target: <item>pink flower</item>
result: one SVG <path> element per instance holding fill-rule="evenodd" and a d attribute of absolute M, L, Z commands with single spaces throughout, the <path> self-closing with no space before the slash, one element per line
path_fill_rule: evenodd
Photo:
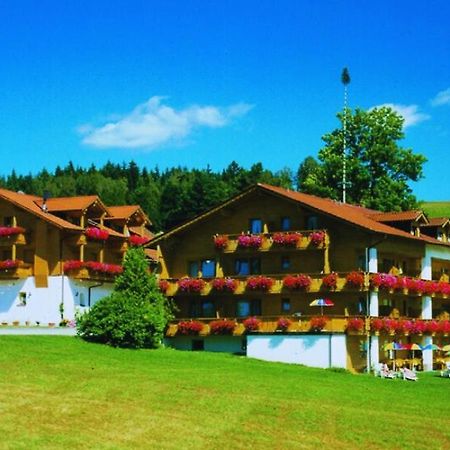
<path fill-rule="evenodd" d="M 0 237 L 6 237 L 19 234 L 23 234 L 25 231 L 25 229 L 21 227 L 14 227 L 10 226 L 12 227 L 0 227 Z"/>
<path fill-rule="evenodd" d="M 90 239 L 96 240 L 105 241 L 109 238 L 109 233 L 107 230 L 101 229 L 97 227 L 87 227 L 85 231 L 85 235 Z"/>
<path fill-rule="evenodd" d="M 244 320 L 243 324 L 247 332 L 257 331 L 259 328 L 261 321 L 255 317 L 251 317 Z"/>
<path fill-rule="evenodd" d="M 287 318 L 282 317 L 278 319 L 277 324 L 277 329 L 284 331 L 286 331 L 292 323 L 292 321 L 291 320 Z"/>
<path fill-rule="evenodd" d="M 309 236 L 309 238 L 312 244 L 316 246 L 320 246 L 319 245 L 324 243 L 325 239 L 325 232 L 321 231 L 317 231 L 319 232 L 312 232 Z"/>
<path fill-rule="evenodd" d="M 148 238 L 144 236 L 135 235 L 131 235 L 129 238 L 129 241 L 132 246 L 141 246 L 145 244 L 149 241 L 149 238 Z"/>

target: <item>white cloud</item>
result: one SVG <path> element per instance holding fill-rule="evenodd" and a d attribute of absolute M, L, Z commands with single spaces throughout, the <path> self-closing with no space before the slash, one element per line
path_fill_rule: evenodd
<path fill-rule="evenodd" d="M 447 89 L 439 92 L 431 101 L 431 105 L 434 106 L 439 106 L 443 105 L 450 104 L 450 88 Z"/>
<path fill-rule="evenodd" d="M 200 127 L 217 128 L 226 126 L 235 118 L 245 115 L 254 106 L 243 103 L 238 103 L 225 108 L 221 108 L 214 106 L 206 106 L 194 105 L 181 110 L 177 110 L 164 104 L 165 97 L 154 96 L 144 103 L 139 105 L 130 113 L 122 117 L 98 127 L 83 125 L 78 128 L 78 132 L 83 135 L 82 143 L 101 148 L 110 148 L 114 147 L 151 149 L 170 142 L 184 139 L 195 129 Z"/>
<path fill-rule="evenodd" d="M 415 125 L 426 120 L 430 119 L 430 115 L 420 112 L 418 105 L 405 105 L 389 103 L 385 103 L 374 107 L 375 108 L 389 107 L 395 111 L 404 118 L 404 128 L 410 127 Z"/>

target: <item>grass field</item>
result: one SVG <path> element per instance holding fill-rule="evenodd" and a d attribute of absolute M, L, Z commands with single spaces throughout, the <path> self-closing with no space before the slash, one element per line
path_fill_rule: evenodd
<path fill-rule="evenodd" d="M 430 217 L 450 217 L 450 202 L 446 202 L 425 202 L 421 203 L 420 208 Z"/>
<path fill-rule="evenodd" d="M 69 449 L 118 449 L 122 448 L 171 449 L 301 449 L 305 448 L 362 449 L 450 449 L 450 380 L 440 378 L 431 373 L 421 375 L 417 383 L 294 366 L 262 362 L 232 355 L 197 352 L 179 352 L 174 350 L 138 351 L 115 349 L 87 343 L 71 337 L 44 337 L 0 336 L 0 449 L 64 448 Z"/>

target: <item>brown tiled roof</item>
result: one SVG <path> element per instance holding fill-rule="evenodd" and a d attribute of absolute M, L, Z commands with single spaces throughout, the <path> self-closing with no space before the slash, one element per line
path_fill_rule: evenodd
<path fill-rule="evenodd" d="M 150 239 L 154 237 L 154 233 L 151 232 L 151 231 L 144 227 L 143 233 L 142 234 L 141 227 L 134 227 L 132 226 L 128 228 L 131 232 L 140 236 L 142 236 L 142 235 Z"/>
<path fill-rule="evenodd" d="M 379 212 L 372 215 L 370 217 L 378 222 L 392 222 L 411 221 L 415 221 L 422 217 L 425 217 L 421 210 L 409 210 L 411 211 L 391 212 Z"/>
<path fill-rule="evenodd" d="M 168 237 L 207 217 L 226 206 L 235 202 L 257 189 L 261 189 L 281 197 L 287 199 L 297 202 L 315 211 L 338 219 L 369 231 L 381 234 L 441 245 L 448 245 L 429 236 L 415 236 L 405 231 L 393 227 L 373 219 L 373 214 L 385 214 L 362 207 L 343 203 L 329 199 L 319 197 L 265 184 L 258 184 L 232 198 L 187 222 L 176 227 L 160 236 L 155 237 L 150 243 L 152 245 L 160 240 Z"/>
<path fill-rule="evenodd" d="M 144 250 L 147 257 L 148 257 L 152 260 L 157 262 L 158 260 L 158 254 L 157 250 L 152 249 L 148 248 L 145 248 Z"/>
<path fill-rule="evenodd" d="M 138 213 L 142 216 L 147 223 L 151 225 L 151 221 L 143 211 L 139 205 L 125 205 L 121 206 L 111 206 L 107 208 L 110 216 L 105 219 L 110 220 L 125 220 L 130 218 L 133 214 Z"/>
<path fill-rule="evenodd" d="M 421 229 L 423 227 L 441 227 L 447 225 L 450 221 L 450 219 L 448 218 L 443 217 L 441 218 L 432 218 L 428 219 L 429 223 L 427 224 L 421 225 Z"/>
<path fill-rule="evenodd" d="M 48 211 L 51 212 L 78 211 L 83 211 L 90 207 L 94 205 L 100 207 L 98 208 L 106 212 L 107 212 L 107 208 L 103 203 L 98 196 L 94 195 L 90 196 L 61 197 L 51 198 L 47 199 L 46 203 Z M 42 206 L 43 200 L 39 199 L 38 205 Z"/>
<path fill-rule="evenodd" d="M 59 228 L 79 231 L 83 229 L 79 226 L 75 225 L 65 220 L 55 216 L 49 212 L 42 211 L 41 207 L 42 201 L 41 197 L 15 192 L 4 189 L 0 189 L 0 197 L 6 200 L 20 208 L 40 218 L 49 223 L 53 224 Z"/>

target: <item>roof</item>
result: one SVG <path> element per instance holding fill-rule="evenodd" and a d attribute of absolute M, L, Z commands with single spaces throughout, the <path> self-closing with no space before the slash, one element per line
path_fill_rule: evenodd
<path fill-rule="evenodd" d="M 46 199 L 46 203 L 48 212 L 80 211 L 83 211 L 91 207 L 96 207 L 102 211 L 107 212 L 107 208 L 103 203 L 98 196 L 94 195 L 90 196 L 61 197 L 59 197 Z M 39 199 L 38 205 L 42 206 L 44 200 Z"/>
<path fill-rule="evenodd" d="M 127 220 L 135 214 L 141 215 L 147 223 L 151 225 L 151 221 L 144 212 L 139 205 L 125 205 L 121 206 L 111 206 L 107 208 L 110 216 L 105 219 L 110 220 Z"/>
<path fill-rule="evenodd" d="M 428 224 L 421 225 L 421 229 L 423 227 L 443 227 L 449 224 L 450 223 L 450 219 L 448 218 L 443 217 L 441 218 L 432 218 L 428 219 Z"/>
<path fill-rule="evenodd" d="M 30 213 L 59 228 L 78 231 L 83 230 L 80 226 L 75 225 L 48 212 L 42 211 L 41 207 L 42 201 L 41 197 L 15 192 L 4 189 L 0 189 L 0 197 L 8 201 L 18 207 Z"/>
<path fill-rule="evenodd" d="M 229 205 L 257 190 L 262 190 L 271 194 L 293 201 L 309 208 L 317 212 L 340 220 L 368 231 L 380 234 L 441 245 L 448 245 L 429 236 L 415 236 L 405 231 L 398 229 L 376 220 L 372 216 L 376 214 L 381 216 L 382 213 L 359 206 L 355 205 L 346 204 L 333 200 L 314 196 L 287 189 L 260 183 L 253 186 L 234 197 L 196 217 L 155 238 L 148 244 L 152 245 L 202 220 Z"/>
<path fill-rule="evenodd" d="M 397 222 L 406 221 L 410 222 L 419 220 L 421 217 L 426 219 L 424 213 L 420 210 L 409 210 L 411 211 L 391 212 L 379 212 L 371 215 L 371 218 L 379 222 Z"/>

